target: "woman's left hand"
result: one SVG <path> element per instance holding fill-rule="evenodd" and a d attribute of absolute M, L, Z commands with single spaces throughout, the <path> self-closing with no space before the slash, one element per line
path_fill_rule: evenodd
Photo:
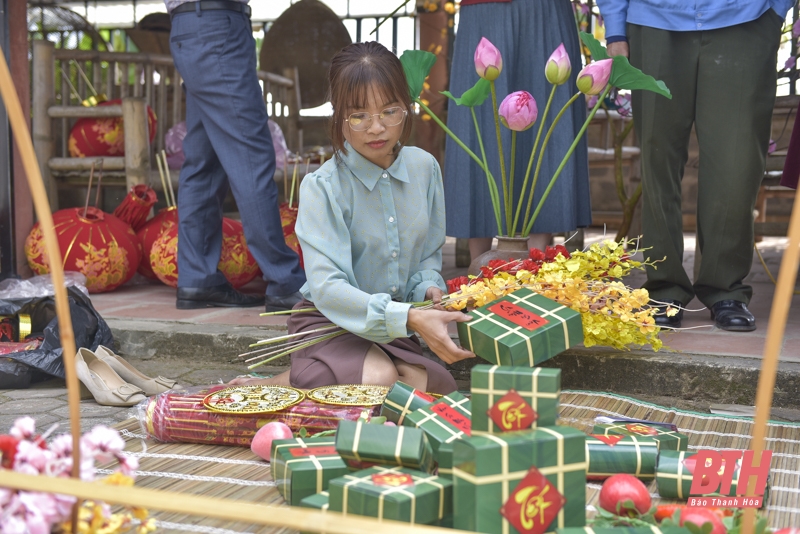
<path fill-rule="evenodd" d="M 444 310 L 444 308 L 441 304 L 441 301 L 444 294 L 440 287 L 432 286 L 427 289 L 425 296 L 425 300 L 431 300 L 434 305 L 434 309 L 440 310 Z"/>

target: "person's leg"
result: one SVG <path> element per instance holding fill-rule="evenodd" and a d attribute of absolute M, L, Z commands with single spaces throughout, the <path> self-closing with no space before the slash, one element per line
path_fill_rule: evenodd
<path fill-rule="evenodd" d="M 204 288 L 216 286 L 225 282 L 225 278 L 218 269 L 222 238 L 222 202 L 227 191 L 227 182 L 225 174 L 203 124 L 203 111 L 194 95 L 194 90 L 199 83 L 193 76 L 193 63 L 202 51 L 196 49 L 199 44 L 197 40 L 187 41 L 175 40 L 170 47 L 177 67 L 185 81 L 187 134 L 184 140 L 183 147 L 186 159 L 181 169 L 178 196 L 179 232 L 180 245 L 178 252 L 179 287 Z M 195 14 L 177 15 L 173 22 L 173 36 L 179 37 L 183 34 L 199 31 Z"/>
<path fill-rule="evenodd" d="M 471 261 L 487 251 L 491 250 L 493 238 L 469 238 L 469 246 Z"/>
<path fill-rule="evenodd" d="M 427 391 L 428 377 L 427 370 L 423 367 L 412 366 L 396 358 L 394 362 L 398 375 L 398 380 L 399 380 L 421 391 Z"/>
<path fill-rule="evenodd" d="M 362 384 L 391 386 L 397 381 L 399 377 L 397 368 L 390 357 L 378 346 L 373 344 L 367 352 L 364 362 L 362 372 Z"/>
<path fill-rule="evenodd" d="M 268 126 L 268 118 L 256 72 L 255 44 L 252 37 L 249 18 L 233 12 L 226 12 L 230 29 L 224 41 L 206 49 L 208 56 L 199 67 L 206 71 L 196 76 L 206 82 L 193 91 L 204 110 L 203 124 L 229 180 L 241 217 L 248 246 L 268 281 L 267 296 L 281 296 L 295 293 L 305 281 L 305 275 L 299 265 L 299 258 L 285 243 L 277 202 L 278 192 L 273 177 L 275 166 L 274 151 Z M 204 17 L 215 12 L 204 12 Z"/>
<path fill-rule="evenodd" d="M 688 157 L 688 145 L 695 112 L 696 74 L 700 43 L 700 32 L 675 32 L 628 24 L 631 64 L 659 80 L 663 80 L 672 93 L 672 99 L 647 91 L 633 91 L 632 104 L 637 136 L 640 142 L 643 190 L 642 201 L 642 222 L 643 246 L 650 249 L 645 253 L 650 259 L 658 260 L 657 269 L 647 267 L 647 281 L 644 286 L 656 301 L 672 300 L 687 304 L 694 296 L 692 284 L 682 265 L 684 251 L 681 200 L 681 184 L 684 166 Z"/>
<path fill-rule="evenodd" d="M 227 384 L 232 386 L 237 385 L 269 385 L 291 387 L 290 380 L 290 370 L 288 370 L 275 376 L 268 378 L 260 378 L 240 377 L 232 380 Z"/>
<path fill-rule="evenodd" d="M 771 9 L 757 20 L 728 28 L 704 32 L 698 73 L 697 130 L 700 154 L 698 194 L 698 237 L 702 260 L 695 288 L 698 298 L 707 306 L 711 307 L 720 301 L 731 300 L 747 304 L 752 296 L 752 287 L 742 282 L 751 269 L 753 254 L 753 209 L 765 168 L 776 88 L 775 68 L 782 21 Z"/>
<path fill-rule="evenodd" d="M 544 251 L 546 247 L 551 245 L 552 239 L 552 233 L 531 233 L 528 238 L 528 248 L 535 248 Z"/>

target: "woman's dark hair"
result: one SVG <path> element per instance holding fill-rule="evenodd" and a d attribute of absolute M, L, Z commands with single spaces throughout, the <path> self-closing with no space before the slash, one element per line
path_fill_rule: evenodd
<path fill-rule="evenodd" d="M 348 45 L 341 50 L 332 58 L 329 73 L 329 99 L 333 108 L 333 114 L 330 126 L 330 134 L 334 151 L 346 154 L 344 143 L 343 126 L 352 109 L 363 109 L 366 105 L 369 89 L 374 85 L 385 101 L 398 101 L 408 112 L 399 141 L 399 145 L 393 150 L 396 154 L 410 137 L 412 125 L 411 116 L 413 109 L 403 68 L 397 56 L 377 42 L 367 42 Z"/>

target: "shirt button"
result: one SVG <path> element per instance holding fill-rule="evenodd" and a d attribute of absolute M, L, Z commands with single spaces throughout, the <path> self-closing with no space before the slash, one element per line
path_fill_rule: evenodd
<path fill-rule="evenodd" d="M 390 223 L 393 223 L 395 219 L 393 218 L 395 217 L 389 217 L 389 219 L 388 219 Z"/>
<path fill-rule="evenodd" d="M 396 286 L 392 286 L 391 289 L 392 292 L 394 292 L 398 289 L 397 288 Z"/>
<path fill-rule="evenodd" d="M 387 173 L 383 173 L 382 176 L 383 178 L 387 178 L 388 176 L 388 174 Z"/>
<path fill-rule="evenodd" d="M 697 26 L 698 28 L 702 27 L 702 23 L 698 23 Z"/>
<path fill-rule="evenodd" d="M 397 256 L 397 252 L 395 251 L 393 251 L 392 254 L 391 254 L 393 258 L 396 258 Z"/>
<path fill-rule="evenodd" d="M 703 14 L 702 16 L 702 13 L 697 13 L 697 18 L 702 18 Z"/>

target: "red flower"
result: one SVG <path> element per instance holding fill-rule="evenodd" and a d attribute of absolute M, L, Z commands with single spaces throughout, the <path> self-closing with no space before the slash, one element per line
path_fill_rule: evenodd
<path fill-rule="evenodd" d="M 559 253 L 566 259 L 570 259 L 570 254 L 564 245 L 557 245 L 554 247 L 546 246 L 545 255 L 545 261 L 551 262 L 555 260 Z"/>
<path fill-rule="evenodd" d="M 489 279 L 493 278 L 494 274 L 494 272 L 491 268 L 487 266 L 484 266 L 480 268 L 482 274 L 485 279 Z"/>
<path fill-rule="evenodd" d="M 461 276 L 450 280 L 446 282 L 448 293 L 454 293 L 460 290 L 461 286 L 469 284 L 470 279 L 466 276 Z"/>
<path fill-rule="evenodd" d="M 504 260 L 506 259 L 495 259 L 488 262 L 488 267 L 492 269 L 492 271 L 496 272 L 501 271 L 508 271 L 514 263 L 513 259 Z"/>
<path fill-rule="evenodd" d="M 12 469 L 14 464 L 14 459 L 17 451 L 17 447 L 19 440 L 12 436 L 8 435 L 0 435 L 0 467 L 7 469 Z"/>
<path fill-rule="evenodd" d="M 545 260 L 545 253 L 540 250 L 535 248 L 531 248 L 529 252 L 529 257 L 534 261 L 540 262 Z"/>
<path fill-rule="evenodd" d="M 534 274 L 536 274 L 540 268 L 540 264 L 535 261 L 531 259 L 525 259 L 520 266 L 519 269 L 528 271 Z"/>

